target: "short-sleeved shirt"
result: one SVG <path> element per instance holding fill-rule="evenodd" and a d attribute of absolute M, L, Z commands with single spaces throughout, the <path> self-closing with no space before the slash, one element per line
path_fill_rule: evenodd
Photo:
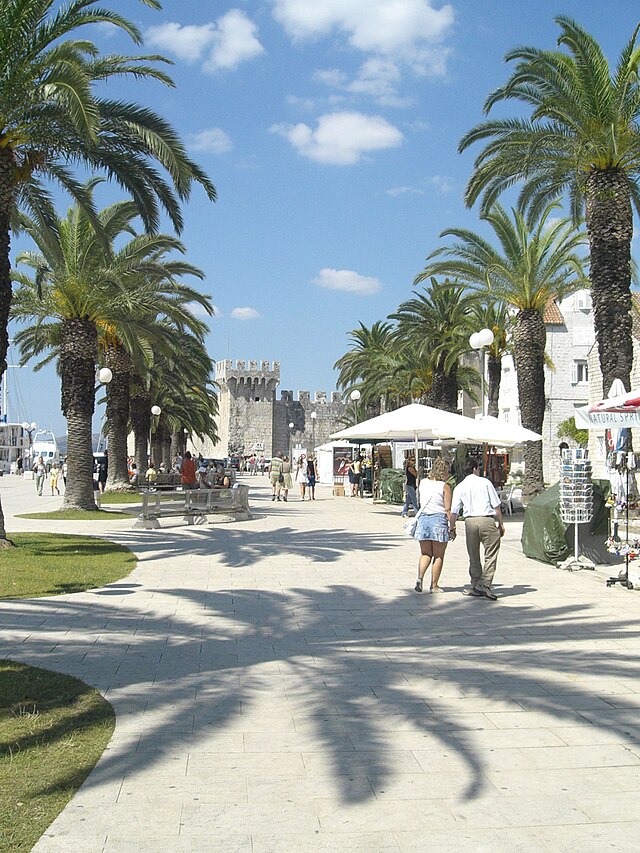
<path fill-rule="evenodd" d="M 196 467 L 193 459 L 185 458 L 184 457 L 181 468 L 181 482 L 184 484 L 195 484 L 197 480 L 196 475 Z"/>
<path fill-rule="evenodd" d="M 456 486 L 453 492 L 451 513 L 458 515 L 463 508 L 465 517 L 496 516 L 495 510 L 501 505 L 501 501 L 492 483 L 487 479 L 471 473 L 460 483 Z"/>

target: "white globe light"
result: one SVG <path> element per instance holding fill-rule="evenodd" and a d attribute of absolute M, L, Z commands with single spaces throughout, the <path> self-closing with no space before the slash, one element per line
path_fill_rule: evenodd
<path fill-rule="evenodd" d="M 469 345 L 474 349 L 478 349 L 482 346 L 479 342 L 479 333 L 472 333 L 469 338 Z"/>
<path fill-rule="evenodd" d="M 25 430 L 29 430 L 30 426 L 28 422 L 23 422 L 22 424 L 22 428 Z"/>
<path fill-rule="evenodd" d="M 485 328 L 477 332 L 478 339 L 480 343 L 480 346 L 486 347 L 491 346 L 494 340 L 494 335 L 491 329 Z"/>
<path fill-rule="evenodd" d="M 361 392 L 357 389 L 352 391 L 350 395 L 350 399 L 355 402 L 359 400 L 361 396 Z"/>
<path fill-rule="evenodd" d="M 290 429 L 293 429 L 295 425 L 293 422 L 289 422 L 288 426 L 289 426 Z"/>
<path fill-rule="evenodd" d="M 315 420 L 317 417 L 317 412 L 313 411 L 315 412 L 311 412 L 310 415 L 311 419 Z"/>
<path fill-rule="evenodd" d="M 106 367 L 100 369 L 98 373 L 98 378 L 100 383 L 105 384 L 110 383 L 113 377 L 112 371 Z"/>
<path fill-rule="evenodd" d="M 162 410 L 161 409 L 158 405 L 155 405 L 151 407 L 151 413 L 156 416 L 160 415 Z"/>

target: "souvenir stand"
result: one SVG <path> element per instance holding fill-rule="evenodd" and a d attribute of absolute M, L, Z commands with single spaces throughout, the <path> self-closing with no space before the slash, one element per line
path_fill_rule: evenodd
<path fill-rule="evenodd" d="M 579 525 L 591 522 L 593 515 L 593 491 L 591 463 L 588 458 L 588 451 L 581 448 L 563 450 L 562 454 L 560 488 L 560 510 L 563 523 L 574 524 L 574 553 L 562 562 L 558 563 L 558 567 L 572 571 L 580 569 L 595 569 L 595 564 L 590 560 L 579 555 Z"/>
<path fill-rule="evenodd" d="M 616 380 L 612 386 L 609 397 L 596 403 L 577 409 L 575 413 L 575 424 L 580 428 L 605 430 L 607 439 L 607 460 L 608 476 L 611 483 L 611 492 L 608 502 L 611 509 L 611 533 L 607 543 L 608 552 L 624 557 L 625 565 L 617 577 L 607 579 L 607 587 L 618 583 L 630 589 L 640 589 L 640 571 L 636 566 L 630 567 L 630 560 L 636 559 L 640 552 L 640 542 L 637 537 L 630 538 L 630 511 L 637 508 L 637 493 L 635 479 L 636 456 L 631 450 L 631 427 L 640 427 L 640 391 L 626 392 L 620 380 Z M 624 519 L 624 539 L 622 538 L 621 519 Z"/>

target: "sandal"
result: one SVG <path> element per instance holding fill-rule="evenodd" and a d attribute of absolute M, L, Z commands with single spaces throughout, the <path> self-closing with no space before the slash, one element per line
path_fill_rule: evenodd
<path fill-rule="evenodd" d="M 414 588 L 416 592 L 421 593 L 423 592 L 423 580 L 419 577 L 417 580 Z"/>
<path fill-rule="evenodd" d="M 430 590 L 431 594 L 442 593 L 444 592 L 444 590 L 438 586 L 434 586 L 436 587 L 431 587 Z"/>

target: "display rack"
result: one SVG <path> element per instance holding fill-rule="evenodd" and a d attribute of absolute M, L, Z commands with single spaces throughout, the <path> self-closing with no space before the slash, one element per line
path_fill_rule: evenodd
<path fill-rule="evenodd" d="M 574 525 L 574 553 L 568 557 L 564 562 L 558 563 L 558 567 L 571 571 L 582 569 L 595 569 L 595 564 L 586 557 L 581 557 L 579 553 L 579 525 L 591 522 L 593 517 L 593 495 L 592 468 L 587 449 L 575 448 L 563 450 L 561 464 L 560 493 L 560 506 L 561 518 L 565 523 Z"/>
<path fill-rule="evenodd" d="M 637 568 L 630 572 L 630 560 L 636 559 L 640 551 L 640 542 L 637 536 L 631 540 L 629 533 L 629 521 L 630 509 L 637 509 L 637 493 L 634 474 L 636 466 L 636 458 L 633 451 L 626 451 L 629 437 L 625 435 L 619 446 L 626 449 L 611 452 L 607 461 L 612 488 L 608 503 L 612 509 L 611 534 L 607 542 L 608 551 L 624 558 L 624 567 L 617 576 L 607 579 L 607 587 L 619 583 L 629 589 L 640 589 L 640 573 Z M 620 535 L 621 512 L 624 516 L 624 540 Z M 629 431 L 620 430 L 621 433 Z"/>

